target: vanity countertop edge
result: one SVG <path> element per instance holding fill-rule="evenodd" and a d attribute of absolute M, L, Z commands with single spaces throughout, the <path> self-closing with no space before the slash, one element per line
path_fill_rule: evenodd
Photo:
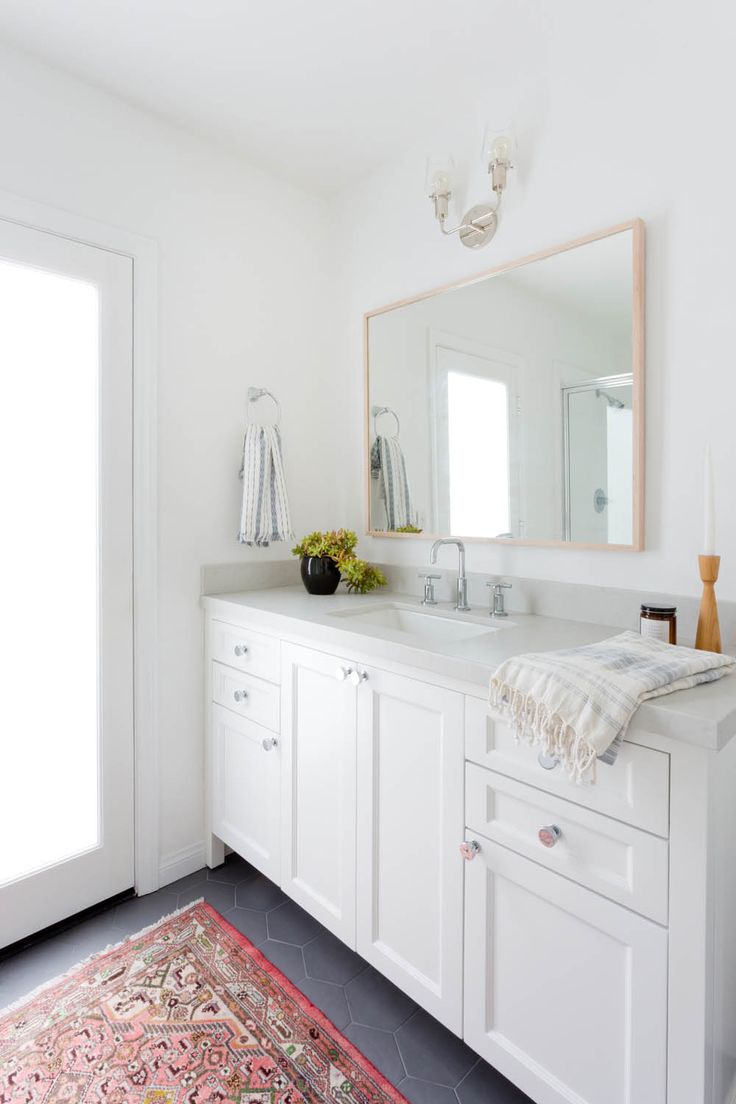
<path fill-rule="evenodd" d="M 494 626 L 485 610 L 473 611 L 473 624 L 487 624 L 495 631 L 460 642 L 423 641 L 376 626 L 350 625 L 349 613 L 364 609 L 384 607 L 392 602 L 422 611 L 417 597 L 393 593 L 364 595 L 336 594 L 332 596 L 309 596 L 300 585 L 203 596 L 200 604 L 214 617 L 248 626 L 293 642 L 324 646 L 332 650 L 352 652 L 380 664 L 381 660 L 411 667 L 414 677 L 438 676 L 455 684 L 458 691 L 485 698 L 492 673 L 505 658 L 525 652 L 554 650 L 594 643 L 623 631 L 619 628 L 510 612 L 507 624 Z M 729 675 L 714 683 L 680 691 L 643 703 L 635 714 L 630 731 L 671 737 L 696 746 L 718 751 L 736 734 L 736 677 Z M 440 603 L 437 612 L 452 612 L 450 603 Z"/>

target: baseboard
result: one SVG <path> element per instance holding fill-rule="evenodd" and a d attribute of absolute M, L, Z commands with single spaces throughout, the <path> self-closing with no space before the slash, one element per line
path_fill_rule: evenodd
<path fill-rule="evenodd" d="M 163 887 L 201 869 L 205 866 L 205 851 L 204 842 L 199 842 L 163 856 L 159 868 L 159 886 Z"/>

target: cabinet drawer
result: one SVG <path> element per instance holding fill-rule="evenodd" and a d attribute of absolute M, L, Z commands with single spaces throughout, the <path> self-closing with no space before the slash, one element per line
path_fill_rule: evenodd
<path fill-rule="evenodd" d="M 213 675 L 213 701 L 271 730 L 278 732 L 280 719 L 280 693 L 278 687 L 261 679 L 244 674 L 214 661 L 212 665 Z"/>
<path fill-rule="evenodd" d="M 569 780 L 561 765 L 546 771 L 538 762 L 539 751 L 523 741 L 517 741 L 510 724 L 492 717 L 484 700 L 468 697 L 466 701 L 466 759 L 528 783 L 540 789 L 664 837 L 669 834 L 669 756 L 665 753 L 625 742 L 614 765 L 597 764 L 597 782 L 577 784 Z"/>
<path fill-rule="evenodd" d="M 209 649 L 211 658 L 233 667 L 277 684 L 280 682 L 280 643 L 279 639 L 252 632 L 252 630 L 212 619 L 209 624 Z"/>
<path fill-rule="evenodd" d="M 667 924 L 668 900 L 668 845 L 666 840 L 473 764 L 466 764 L 466 819 L 468 828 L 662 924 Z M 540 829 L 553 826 L 561 833 L 552 846 L 544 846 L 538 835 Z"/>

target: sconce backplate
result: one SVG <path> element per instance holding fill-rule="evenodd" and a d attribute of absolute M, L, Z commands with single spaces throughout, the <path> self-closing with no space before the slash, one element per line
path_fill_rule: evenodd
<path fill-rule="evenodd" d="M 495 208 L 489 204 L 481 204 L 472 207 L 463 217 L 463 225 L 459 232 L 459 237 L 463 245 L 468 248 L 475 249 L 481 248 L 491 240 L 495 234 L 498 224 L 498 220 Z"/>

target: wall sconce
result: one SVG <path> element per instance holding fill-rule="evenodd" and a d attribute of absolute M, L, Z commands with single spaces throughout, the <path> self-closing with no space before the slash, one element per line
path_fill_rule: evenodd
<path fill-rule="evenodd" d="M 448 236 L 457 233 L 462 244 L 468 248 L 478 249 L 490 242 L 496 232 L 502 195 L 507 183 L 507 171 L 514 167 L 512 159 L 516 147 L 511 128 L 506 128 L 502 131 L 487 128 L 484 137 L 482 151 L 483 162 L 488 172 L 491 187 L 496 197 L 495 204 L 485 203 L 473 206 L 464 215 L 461 224 L 450 229 L 446 227 L 454 170 L 454 163 L 451 157 L 429 157 L 427 164 L 427 190 L 434 207 L 434 212 L 442 233 Z"/>

